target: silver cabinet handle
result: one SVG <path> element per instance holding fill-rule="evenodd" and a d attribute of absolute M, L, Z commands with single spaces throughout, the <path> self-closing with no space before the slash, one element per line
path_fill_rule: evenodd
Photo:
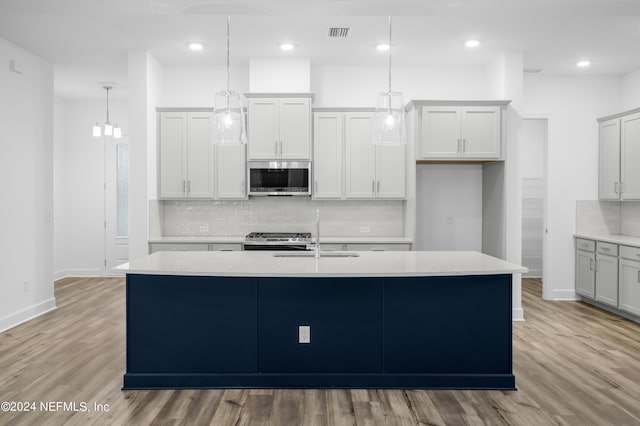
<path fill-rule="evenodd" d="M 183 180 L 182 191 L 184 194 L 186 191 L 186 182 L 187 181 Z"/>
<path fill-rule="evenodd" d="M 593 259 L 590 259 L 590 270 L 594 270 Z"/>
<path fill-rule="evenodd" d="M 378 179 L 377 184 L 377 192 L 379 195 L 380 189 L 380 182 Z"/>
<path fill-rule="evenodd" d="M 280 141 L 280 156 L 283 157 L 283 148 L 284 144 L 283 141 Z"/>
<path fill-rule="evenodd" d="M 615 182 L 614 185 L 614 193 L 617 193 L 615 194 L 619 193 L 618 190 L 618 182 Z"/>
<path fill-rule="evenodd" d="M 190 185 L 191 187 L 191 182 L 189 179 L 187 182 L 187 192 L 189 193 L 191 192 Z"/>
<path fill-rule="evenodd" d="M 460 152 L 461 150 L 461 140 L 462 139 L 458 138 L 457 143 L 457 152 Z"/>
<path fill-rule="evenodd" d="M 625 183 L 621 182 L 619 184 L 619 190 L 620 194 L 623 194 L 624 192 L 624 184 Z"/>
<path fill-rule="evenodd" d="M 609 252 L 610 250 L 610 248 L 608 247 L 601 247 L 602 250 L 605 251 Z"/>
<path fill-rule="evenodd" d="M 640 283 L 640 269 L 638 272 L 638 283 Z"/>
<path fill-rule="evenodd" d="M 463 152 L 466 152 L 466 138 L 463 138 L 462 141 Z"/>
<path fill-rule="evenodd" d="M 318 186 L 318 182 L 316 179 L 314 182 L 314 192 L 317 193 L 318 189 L 317 190 Z"/>
<path fill-rule="evenodd" d="M 372 179 L 372 193 L 376 194 L 375 193 L 375 179 Z"/>

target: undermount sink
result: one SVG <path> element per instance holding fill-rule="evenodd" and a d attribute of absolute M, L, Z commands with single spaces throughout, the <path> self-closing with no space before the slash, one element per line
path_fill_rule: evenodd
<path fill-rule="evenodd" d="M 290 257 L 299 258 L 297 257 L 311 258 L 315 257 L 315 251 L 304 251 L 300 252 L 294 251 L 288 252 L 277 252 L 272 255 L 275 257 Z M 347 257 L 359 257 L 359 254 L 354 252 L 336 252 L 328 251 L 326 252 L 321 252 L 320 257 L 346 258 Z"/>

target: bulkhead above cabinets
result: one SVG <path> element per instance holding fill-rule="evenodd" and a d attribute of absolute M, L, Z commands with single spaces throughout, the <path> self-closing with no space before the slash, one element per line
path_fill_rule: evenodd
<path fill-rule="evenodd" d="M 414 117 L 409 122 L 414 123 L 413 127 L 406 130 L 415 137 L 416 155 L 416 161 L 441 161 L 445 162 L 486 161 L 496 161 L 504 159 L 504 112 L 510 101 L 445 101 L 413 100 L 407 106 L 407 112 Z"/>

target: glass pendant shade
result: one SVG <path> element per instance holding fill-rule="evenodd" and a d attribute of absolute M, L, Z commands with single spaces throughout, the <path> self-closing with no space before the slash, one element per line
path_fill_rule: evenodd
<path fill-rule="evenodd" d="M 123 137 L 122 136 L 121 128 L 116 124 L 113 129 L 113 136 L 115 139 L 119 139 Z"/>
<path fill-rule="evenodd" d="M 107 136 L 112 136 L 113 134 L 113 126 L 108 122 L 106 122 L 104 128 L 104 135 Z"/>
<path fill-rule="evenodd" d="M 373 120 L 373 144 L 380 145 L 402 145 L 406 144 L 404 120 L 404 104 L 402 92 L 382 92 L 378 94 L 376 107 Z"/>
<path fill-rule="evenodd" d="M 101 137 L 101 128 L 97 122 L 93 127 L 93 137 Z"/>
<path fill-rule="evenodd" d="M 246 136 L 244 112 L 241 103 L 240 96 L 237 92 L 229 91 L 220 91 L 215 94 L 214 119 L 217 136 L 215 140 L 217 144 L 242 144 L 246 143 Z"/>

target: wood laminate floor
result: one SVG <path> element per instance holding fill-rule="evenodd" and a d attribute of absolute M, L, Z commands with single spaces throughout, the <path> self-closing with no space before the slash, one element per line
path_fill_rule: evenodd
<path fill-rule="evenodd" d="M 514 369 L 518 391 L 314 390 L 217 390 L 120 391 L 125 363 L 125 291 L 123 279 L 64 279 L 56 283 L 57 310 L 0 334 L 0 401 L 36 402 L 36 410 L 31 412 L 0 412 L 0 425 L 110 425 L 114 424 L 155 425 L 429 425 L 640 425 L 640 325 L 609 314 L 580 302 L 546 302 L 542 300 L 540 281 L 523 279 L 523 301 L 527 321 L 514 323 Z M 110 406 L 106 412 L 93 411 L 94 403 Z M 67 411 L 74 407 L 55 404 L 76 404 L 77 411 Z M 43 411 L 39 403 L 46 403 L 51 411 Z M 81 411 L 85 402 L 89 411 Z"/>

